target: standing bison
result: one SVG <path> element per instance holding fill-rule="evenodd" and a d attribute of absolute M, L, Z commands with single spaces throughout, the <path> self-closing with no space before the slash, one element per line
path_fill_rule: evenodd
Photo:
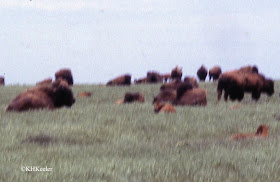
<path fill-rule="evenodd" d="M 179 68 L 177 65 L 171 72 L 171 79 L 174 80 L 181 80 L 182 74 L 182 68 Z"/>
<path fill-rule="evenodd" d="M 208 71 L 207 70 L 203 65 L 198 69 L 197 74 L 197 75 L 200 81 L 205 81 L 205 80 L 207 76 Z"/>
<path fill-rule="evenodd" d="M 127 86 L 131 85 L 131 75 L 129 74 L 124 74 L 126 75 L 122 75 L 111 80 L 105 85 L 110 86 L 115 86 L 117 85 L 122 86 L 129 85 Z"/>
<path fill-rule="evenodd" d="M 274 81 L 270 79 L 266 79 L 262 74 L 259 74 L 255 67 L 246 67 L 246 69 L 243 68 L 223 73 L 220 77 L 218 81 L 217 91 L 218 95 L 218 100 L 220 100 L 223 90 L 224 92 L 224 100 L 227 101 L 228 97 L 229 96 L 232 101 L 236 100 L 236 99 L 240 101 L 243 99 L 244 95 L 245 92 L 253 94 L 252 95 L 252 99 L 257 100 L 261 97 L 261 93 L 265 93 L 269 96 L 273 95 L 274 91 Z"/>
<path fill-rule="evenodd" d="M 66 80 L 67 81 L 69 85 L 73 85 L 73 78 L 72 73 L 70 69 L 62 69 L 58 71 L 55 73 L 55 80 L 62 79 Z"/>
<path fill-rule="evenodd" d="M 4 86 L 5 84 L 5 80 L 3 76 L 0 76 L 0 86 Z"/>
<path fill-rule="evenodd" d="M 58 108 L 64 106 L 68 106 L 68 107 L 72 106 L 75 102 L 72 91 L 71 90 L 68 85 L 68 83 L 64 80 L 60 79 L 53 82 L 53 83 L 49 85 L 37 86 L 33 88 L 29 89 L 24 92 L 20 94 L 15 98 L 11 102 L 6 109 L 6 111 L 24 111 L 36 109 L 45 109 L 43 108 L 53 109 Z"/>
<path fill-rule="evenodd" d="M 221 68 L 218 66 L 216 66 L 212 68 L 209 70 L 209 82 L 212 78 L 214 82 L 216 80 L 217 80 L 222 72 Z"/>

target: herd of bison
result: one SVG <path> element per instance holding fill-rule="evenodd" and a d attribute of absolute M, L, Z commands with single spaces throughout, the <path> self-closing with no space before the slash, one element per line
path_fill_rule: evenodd
<path fill-rule="evenodd" d="M 177 66 L 167 74 L 161 74 L 155 71 L 147 72 L 146 77 L 137 79 L 133 82 L 136 84 L 145 84 L 162 83 L 158 95 L 153 99 L 154 111 L 155 113 L 164 112 L 171 113 L 176 111 L 174 107 L 179 105 L 181 106 L 185 105 L 192 106 L 196 105 L 203 106 L 207 106 L 207 93 L 205 89 L 199 87 L 196 77 L 191 77 L 187 76 L 182 80 L 182 69 Z M 203 65 L 197 70 L 197 76 L 200 81 L 205 81 L 208 74 L 209 76 L 209 81 L 213 80 L 218 82 L 217 87 L 217 99 L 219 102 L 224 91 L 224 100 L 227 101 L 229 97 L 232 101 L 236 100 L 240 101 L 244 98 L 244 93 L 250 93 L 253 99 L 257 101 L 263 92 L 270 96 L 274 94 L 274 81 L 265 77 L 263 74 L 259 73 L 257 66 L 246 66 L 230 71 L 222 73 L 221 67 L 216 66 L 208 71 Z M 55 73 L 55 79 L 54 81 L 50 78 L 37 82 L 35 87 L 30 88 L 23 92 L 13 99 L 7 107 L 5 111 L 23 111 L 47 108 L 51 110 L 65 106 L 71 107 L 75 103 L 75 99 L 71 87 L 73 84 L 73 77 L 70 69 L 61 69 Z M 127 92 L 122 99 L 115 102 L 116 104 L 120 104 L 136 102 L 146 102 L 143 94 L 139 92 Z M 111 80 L 105 85 L 110 86 L 127 86 L 131 85 L 131 74 L 125 74 Z M 255 134 L 244 134 L 231 137 L 234 139 L 238 139 L 249 136 L 252 137 L 266 136 L 267 132 L 267 126 L 261 124 Z M 80 92 L 77 97 L 90 97 L 92 93 L 88 92 Z M 5 85 L 4 77 L 0 77 L 0 85 Z"/>

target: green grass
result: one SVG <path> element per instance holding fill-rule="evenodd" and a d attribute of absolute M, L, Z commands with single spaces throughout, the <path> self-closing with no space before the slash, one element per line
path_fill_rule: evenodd
<path fill-rule="evenodd" d="M 72 87 L 75 96 L 81 91 L 92 91 L 92 98 L 76 98 L 76 103 L 70 108 L 63 108 L 52 111 L 43 110 L 18 113 L 14 112 L 6 113 L 5 108 L 14 97 L 27 88 L 27 86 L 12 86 L 0 87 L 0 181 L 57 181 L 61 182 L 82 181 L 154 181 L 159 182 L 184 181 L 215 181 L 219 182 L 232 181 L 260 181 L 271 182 L 280 181 L 280 121 L 276 120 L 274 115 L 279 113 L 280 100 L 278 96 L 280 82 L 276 82 L 275 87 L 276 93 L 270 98 L 263 94 L 258 102 L 251 101 L 250 95 L 246 95 L 239 108 L 232 110 L 231 107 L 239 102 L 216 102 L 216 83 L 201 83 L 200 87 L 207 89 L 207 97 L 208 103 L 206 107 L 176 107 L 176 114 L 155 114 L 153 110 L 152 99 L 159 91 L 160 85 L 133 85 L 129 87 L 107 87 L 100 85 L 79 85 Z M 254 132 L 259 124 L 267 124 L 269 128 L 269 136 L 265 139 L 252 139 L 241 141 L 230 141 L 229 138 L 232 134 L 240 132 Z M 115 101 L 123 97 L 126 91 L 141 91 L 145 96 L 146 102 L 142 104 L 136 104 L 115 105 Z M 21 172 L 21 166 L 36 166 L 52 168 L 53 172 Z M 28 138 L 47 134 L 52 142 L 45 145 L 28 142 Z"/>

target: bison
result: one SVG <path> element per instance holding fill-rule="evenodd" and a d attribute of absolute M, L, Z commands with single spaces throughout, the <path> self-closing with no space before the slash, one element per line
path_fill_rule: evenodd
<path fill-rule="evenodd" d="M 268 126 L 266 125 L 261 125 L 256 129 L 258 130 L 254 133 L 243 133 L 235 134 L 230 137 L 231 140 L 237 140 L 251 138 L 264 138 L 268 136 Z"/>
<path fill-rule="evenodd" d="M 237 100 L 241 101 L 244 97 L 244 93 L 247 92 L 252 94 L 252 99 L 257 100 L 260 98 L 261 93 L 267 93 L 268 96 L 271 96 L 274 92 L 274 81 L 270 79 L 267 79 L 261 74 L 249 72 L 246 72 L 238 70 L 233 70 L 235 71 L 231 71 L 223 73 L 220 77 L 218 81 L 217 91 L 218 95 L 218 100 L 220 100 L 223 91 L 224 89 L 224 98 L 226 102 L 228 98 L 229 95 L 231 100 Z"/>
<path fill-rule="evenodd" d="M 42 109 L 46 108 L 51 109 L 59 108 L 63 106 L 68 106 L 68 107 L 72 106 L 75 102 L 72 91 L 69 87 L 68 83 L 64 80 L 60 79 L 53 82 L 53 83 L 49 85 L 37 86 L 33 88 L 27 90 L 20 94 L 15 98 L 11 102 L 6 109 L 6 111 L 24 111 L 36 109 Z"/>
<path fill-rule="evenodd" d="M 187 76 L 184 78 L 184 82 L 187 83 L 191 84 L 193 87 L 194 88 L 198 88 L 198 86 L 197 79 L 194 77 Z"/>
<path fill-rule="evenodd" d="M 115 85 L 123 86 L 127 85 L 127 86 L 131 85 L 131 75 L 129 74 L 124 74 L 126 75 L 122 75 L 115 78 L 109 81 L 106 85 L 109 86 L 117 86 Z"/>
<path fill-rule="evenodd" d="M 200 81 L 205 81 L 206 77 L 207 77 L 207 73 L 208 73 L 206 68 L 205 68 L 203 64 L 198 70 L 197 73 L 197 75 Z"/>
<path fill-rule="evenodd" d="M 176 111 L 173 105 L 167 103 L 155 102 L 154 105 L 154 112 L 157 113 L 161 112 L 168 113 L 175 113 Z"/>
<path fill-rule="evenodd" d="M 164 82 L 166 82 L 170 81 L 171 77 L 171 74 L 167 74 L 169 73 L 165 74 L 162 74 L 161 77 L 163 78 Z"/>
<path fill-rule="evenodd" d="M 255 66 L 251 66 L 250 65 L 242 67 L 239 69 L 239 72 L 246 73 L 254 73 L 258 74 L 259 72 L 257 66 L 253 65 Z"/>
<path fill-rule="evenodd" d="M 172 103 L 176 98 L 176 90 L 168 89 L 164 89 L 166 90 L 161 90 L 159 94 L 155 97 L 154 98 L 153 103 L 158 102 L 168 102 Z"/>
<path fill-rule="evenodd" d="M 209 70 L 209 82 L 212 78 L 214 82 L 216 80 L 217 80 L 222 72 L 221 68 L 218 66 L 216 66 L 212 68 Z"/>
<path fill-rule="evenodd" d="M 0 76 L 0 86 L 4 86 L 5 84 L 5 80 L 3 76 Z"/>
<path fill-rule="evenodd" d="M 125 93 L 124 99 L 120 99 L 115 102 L 117 104 L 127 103 L 138 102 L 142 103 L 145 102 L 144 95 L 142 93 L 138 92 L 133 92 L 135 93 L 130 92 L 126 92 L 128 93 Z"/>
<path fill-rule="evenodd" d="M 55 73 L 55 80 L 62 79 L 66 80 L 67 81 L 69 85 L 73 85 L 73 78 L 72 73 L 70 69 L 62 69 L 58 71 Z"/>
<path fill-rule="evenodd" d="M 207 93 L 205 89 L 199 88 L 188 89 L 188 86 L 182 86 L 177 89 L 177 93 L 176 100 L 172 103 L 175 105 L 191 105 L 191 106 L 195 105 L 206 106 L 207 104 Z"/>
<path fill-rule="evenodd" d="M 136 79 L 134 81 L 135 84 L 140 84 L 147 83 L 147 79 L 145 76 L 144 78 Z"/>
<path fill-rule="evenodd" d="M 177 65 L 171 72 L 171 79 L 174 80 L 181 80 L 182 74 L 182 68 L 179 68 Z"/>
<path fill-rule="evenodd" d="M 151 72 L 147 72 L 147 83 L 162 83 L 163 82 L 163 78 L 162 77 L 158 72 L 153 71 Z"/>

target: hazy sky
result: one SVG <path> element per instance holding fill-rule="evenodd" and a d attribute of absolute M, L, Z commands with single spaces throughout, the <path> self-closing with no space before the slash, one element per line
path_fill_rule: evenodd
<path fill-rule="evenodd" d="M 61 68 L 71 68 L 75 83 L 106 83 L 109 79 L 124 73 L 131 73 L 133 79 L 145 76 L 147 71 L 154 70 L 164 73 L 170 72 L 177 64 L 183 68 L 183 76 L 196 74 L 197 70 L 203 63 L 208 69 L 215 65 L 220 65 L 223 71 L 237 68 L 249 64 L 255 64 L 259 67 L 259 71 L 272 78 L 280 79 L 280 0 L 274 0 L 186 0 L 124 0 L 120 1 L 112 0 L 0 0 L 0 75 L 4 75 L 7 84 L 33 84 L 47 77 L 54 77 L 54 73 Z"/>

